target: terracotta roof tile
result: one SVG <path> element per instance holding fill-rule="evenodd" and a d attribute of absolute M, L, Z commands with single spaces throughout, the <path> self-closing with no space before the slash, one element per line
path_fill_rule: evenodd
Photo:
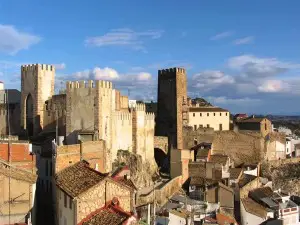
<path fill-rule="evenodd" d="M 206 175 L 206 171 L 205 164 L 201 162 L 192 162 L 194 163 L 189 163 L 189 175 L 192 177 L 205 177 Z"/>
<path fill-rule="evenodd" d="M 235 224 L 237 224 L 236 220 L 234 220 L 236 219 L 232 217 L 224 214 L 218 213 L 217 212 L 216 217 L 217 221 L 219 225 Z"/>
<path fill-rule="evenodd" d="M 84 161 L 82 161 L 64 169 L 57 174 L 56 174 L 55 178 L 56 182 L 56 185 L 72 197 L 75 197 L 79 195 L 95 185 L 103 180 L 107 177 L 107 174 L 102 174 L 94 169 L 90 168 L 88 162 Z"/>
<path fill-rule="evenodd" d="M 227 155 L 215 154 L 216 155 L 211 155 L 210 158 L 209 162 L 216 163 L 220 164 L 225 165 L 228 159 L 228 156 Z"/>
<path fill-rule="evenodd" d="M 256 179 L 256 176 L 251 175 L 247 174 L 245 174 L 243 173 L 238 183 L 240 188 L 244 187 L 246 185 L 250 182 Z"/>
<path fill-rule="evenodd" d="M 238 120 L 237 123 L 259 123 L 265 119 L 267 118 L 246 118 L 244 119 Z"/>
<path fill-rule="evenodd" d="M 250 198 L 245 198 L 241 200 L 244 207 L 247 212 L 262 218 L 266 218 L 267 212 L 266 208 L 261 205 L 257 203 L 253 200 Z"/>
<path fill-rule="evenodd" d="M 112 203 L 108 203 L 108 205 L 95 211 L 90 214 L 79 223 L 79 225 L 119 225 L 123 224 L 126 220 L 132 216 L 130 213 L 126 212 L 121 208 L 117 205 L 113 205 Z"/>
<path fill-rule="evenodd" d="M 243 171 L 243 169 L 241 168 L 231 168 L 229 169 L 230 175 L 230 179 L 238 179 L 241 174 Z"/>
<path fill-rule="evenodd" d="M 207 184 L 207 185 L 211 185 L 218 182 L 219 181 L 215 181 L 210 179 L 206 179 L 202 177 L 191 177 L 190 184 L 190 185 L 201 186 Z"/>

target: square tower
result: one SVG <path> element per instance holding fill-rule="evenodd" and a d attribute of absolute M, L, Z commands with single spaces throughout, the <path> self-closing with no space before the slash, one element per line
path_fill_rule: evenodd
<path fill-rule="evenodd" d="M 26 130 L 28 135 L 31 136 L 38 134 L 44 127 L 43 119 L 44 117 L 44 107 L 45 101 L 52 97 L 54 94 L 55 70 L 55 67 L 51 65 L 39 64 L 33 65 L 25 65 L 21 66 L 21 127 Z"/>
<path fill-rule="evenodd" d="M 183 124 L 184 104 L 187 99 L 187 80 L 186 73 L 185 69 L 181 68 L 169 68 L 171 69 L 158 70 L 158 83 L 157 106 L 157 114 L 155 132 L 155 136 L 168 136 L 169 140 L 169 149 L 183 149 Z"/>

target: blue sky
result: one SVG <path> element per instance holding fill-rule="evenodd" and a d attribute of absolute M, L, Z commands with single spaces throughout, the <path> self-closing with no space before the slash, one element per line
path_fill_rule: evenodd
<path fill-rule="evenodd" d="M 35 63 L 55 64 L 57 68 L 56 77 L 57 90 L 63 86 L 65 80 L 95 79 L 112 80 L 117 88 L 121 89 L 125 95 L 130 90 L 131 99 L 156 100 L 157 69 L 179 66 L 187 68 L 189 93 L 191 97 L 200 96 L 206 98 L 216 105 L 227 108 L 233 112 L 294 114 L 300 111 L 300 16 L 299 12 L 300 4 L 299 0 L 281 1 L 276 0 L 228 1 L 203 1 L 199 0 L 189 1 L 154 0 L 150 1 L 132 0 L 124 1 L 105 1 L 95 0 L 83 1 L 75 0 L 53 1 L 21 0 L 0 0 L 0 80 L 4 81 L 7 88 L 20 88 L 20 65 Z"/>

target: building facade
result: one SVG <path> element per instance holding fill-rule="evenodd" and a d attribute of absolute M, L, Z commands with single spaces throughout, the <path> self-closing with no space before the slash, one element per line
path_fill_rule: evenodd
<path fill-rule="evenodd" d="M 189 107 L 188 122 L 189 126 L 191 126 L 196 130 L 199 128 L 212 128 L 216 131 L 229 130 L 230 128 L 230 115 L 229 111 L 221 108 L 215 107 Z"/>

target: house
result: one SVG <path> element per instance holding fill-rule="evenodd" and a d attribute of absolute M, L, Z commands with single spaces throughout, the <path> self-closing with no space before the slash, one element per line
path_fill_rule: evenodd
<path fill-rule="evenodd" d="M 4 161 L 0 159 L 0 218 L 1 224 L 15 224 L 19 223 L 28 224 L 35 224 L 36 218 L 35 195 L 36 185 L 36 181 L 37 177 L 35 174 L 23 169 L 19 168 Z"/>
<path fill-rule="evenodd" d="M 241 199 L 241 224 L 244 225 L 255 225 L 260 224 L 270 218 L 274 217 L 274 213 L 271 211 L 270 211 L 256 202 L 250 198 L 246 197 L 248 198 L 245 198 Z"/>
<path fill-rule="evenodd" d="M 286 146 L 285 144 L 286 148 L 286 153 L 285 153 L 287 158 L 291 158 L 292 156 L 292 143 L 290 138 L 286 138 Z"/>
<path fill-rule="evenodd" d="M 118 206 L 128 213 L 133 212 L 135 205 L 135 188 L 130 181 L 125 180 L 119 181 L 112 178 L 107 174 L 101 173 L 91 168 L 88 162 L 83 160 L 58 172 L 55 176 L 56 189 L 57 219 L 58 224 L 66 225 L 77 224 L 94 212 L 108 205 L 114 198 L 118 198 Z"/>
<path fill-rule="evenodd" d="M 206 164 L 207 172 L 207 178 L 212 179 L 217 179 L 222 178 L 220 179 L 229 178 L 230 174 L 229 173 L 229 168 L 233 167 L 234 164 L 233 163 L 230 158 L 226 155 L 220 154 L 214 154 L 210 156 L 209 160 Z"/>
<path fill-rule="evenodd" d="M 193 127 L 195 131 L 199 128 L 212 128 L 216 131 L 229 130 L 230 128 L 230 113 L 228 110 L 217 107 L 195 107 L 191 106 L 193 107 L 189 107 L 188 120 L 188 125 Z"/>
<path fill-rule="evenodd" d="M 239 130 L 244 130 L 255 131 L 260 132 L 263 137 L 264 137 L 271 132 L 272 132 L 272 125 L 271 121 L 266 118 L 259 118 L 252 117 L 244 119 L 243 119 L 236 121 L 236 124 Z"/>
<path fill-rule="evenodd" d="M 239 113 L 241 114 L 235 114 L 234 116 L 234 120 L 236 120 L 245 119 L 249 117 L 247 116 L 249 115 L 245 114 Z"/>
<path fill-rule="evenodd" d="M 198 145 L 197 140 L 195 140 L 196 144 L 195 146 L 190 149 L 193 150 L 195 155 L 194 156 L 195 161 L 200 162 L 198 161 L 203 161 L 205 162 L 210 160 L 211 150 L 212 143 L 201 142 Z"/>
<path fill-rule="evenodd" d="M 296 157 L 300 157 L 300 143 L 298 144 L 296 144 L 295 147 L 295 153 Z"/>
<path fill-rule="evenodd" d="M 275 132 L 272 132 L 265 136 L 266 148 L 265 158 L 268 160 L 273 160 L 282 159 L 286 158 L 286 137 L 284 134 Z"/>
<path fill-rule="evenodd" d="M 280 190 L 274 191 L 269 187 L 262 187 L 253 190 L 249 192 L 249 197 L 256 203 L 260 205 L 259 207 L 255 204 L 258 209 L 263 207 L 266 213 L 265 221 L 269 217 L 271 218 L 282 219 L 284 224 L 295 225 L 300 224 L 299 217 L 299 206 L 293 202 L 291 196 L 285 193 Z M 247 221 L 243 217 L 249 216 L 241 214 L 244 221 Z"/>
<path fill-rule="evenodd" d="M 232 211 L 232 215 L 233 215 L 234 205 L 234 193 L 233 189 L 227 186 L 220 182 L 218 182 L 208 186 L 205 194 L 205 198 L 208 203 L 217 203 L 219 204 L 221 209 L 223 208 L 227 210 Z"/>
<path fill-rule="evenodd" d="M 192 223 L 191 217 L 191 213 L 185 210 L 171 210 L 163 215 L 161 215 L 157 216 L 156 219 L 155 224 L 158 225 L 191 225 Z"/>

